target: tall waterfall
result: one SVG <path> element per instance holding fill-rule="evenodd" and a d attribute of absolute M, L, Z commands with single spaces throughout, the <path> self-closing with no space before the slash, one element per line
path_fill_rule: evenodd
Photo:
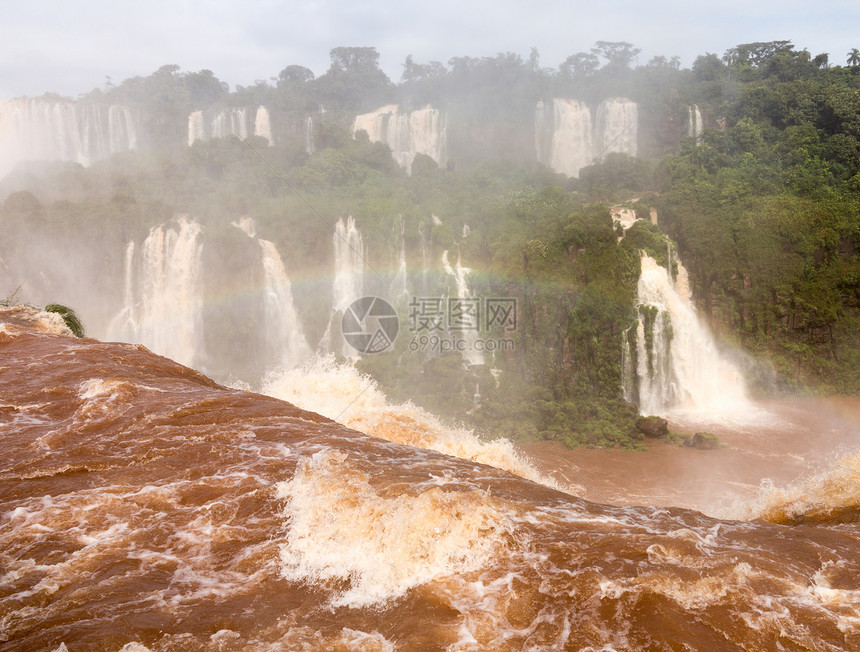
<path fill-rule="evenodd" d="M 389 298 L 394 302 L 408 301 L 409 292 L 408 287 L 408 273 L 405 242 L 405 223 L 401 220 L 394 225 L 394 237 L 397 244 L 397 268 L 389 288 Z"/>
<path fill-rule="evenodd" d="M 308 359 L 312 352 L 307 342 L 294 302 L 291 283 L 282 259 L 274 243 L 257 237 L 255 221 L 249 216 L 243 216 L 230 223 L 257 243 L 260 247 L 263 272 L 262 298 L 263 302 L 263 322 L 259 328 L 263 354 L 262 364 L 269 369 L 276 368 L 280 370 L 292 369 Z"/>
<path fill-rule="evenodd" d="M 703 129 L 702 115 L 697 105 L 692 105 L 688 107 L 688 123 L 687 136 L 695 139 L 698 141 Z"/>
<path fill-rule="evenodd" d="M 482 351 L 477 349 L 476 343 L 479 338 L 478 323 L 467 320 L 473 323 L 475 327 L 458 330 L 456 324 L 452 324 L 452 310 L 449 309 L 449 329 L 455 335 L 461 334 L 466 343 L 462 355 L 463 359 L 472 365 L 483 365 L 485 361 Z M 462 266 L 459 252 L 453 268 L 449 261 L 448 250 L 444 250 L 442 256 L 442 265 L 445 272 L 454 282 L 458 299 L 463 300 L 471 299 L 472 295 L 468 285 L 468 279 L 471 269 Z M 468 301 L 464 301 L 462 305 L 467 305 Z"/>
<path fill-rule="evenodd" d="M 535 113 L 535 144 L 537 160 L 557 172 L 573 177 L 578 177 L 580 170 L 610 152 L 621 152 L 635 157 L 638 150 L 638 104 L 623 98 L 605 99 L 597 108 L 596 114 L 582 101 L 572 99 L 554 98 L 551 104 L 538 101 Z"/>
<path fill-rule="evenodd" d="M 27 98 L 19 98 L 11 100 L 0 100 L 0 174 L 5 174 L 18 162 L 31 160 L 54 161 L 70 161 L 87 165 L 116 153 L 137 148 L 138 136 L 135 122 L 128 108 L 117 105 L 102 105 L 77 102 Z"/>
<path fill-rule="evenodd" d="M 202 285 L 201 264 L 202 245 L 201 241 L 202 227 L 195 221 L 183 216 L 173 223 L 152 228 L 137 252 L 134 242 L 129 243 L 126 254 L 125 307 L 111 326 L 111 338 L 143 344 L 155 352 L 189 366 L 194 366 L 197 361 L 201 340 Z"/>
<path fill-rule="evenodd" d="M 275 245 L 270 241 L 258 239 L 261 248 L 264 274 L 264 309 L 265 321 L 264 334 L 268 361 L 281 369 L 292 369 L 311 357 L 311 350 L 307 343 L 293 300 L 291 284 L 282 260 Z"/>
<path fill-rule="evenodd" d="M 623 392 L 628 400 L 637 399 L 642 414 L 663 414 L 675 410 L 734 412 L 749 405 L 744 379 L 739 369 L 722 355 L 708 329 L 701 324 L 691 301 L 686 271 L 678 260 L 678 279 L 673 282 L 669 272 L 648 255 L 643 253 L 637 290 L 638 318 L 635 340 L 636 378 L 638 382 L 638 393 L 628 385 Z M 627 350 L 625 354 L 628 370 L 634 352 Z M 633 379 L 625 378 L 625 384 Z"/>
<path fill-rule="evenodd" d="M 304 138 L 305 144 L 305 151 L 308 155 L 312 155 L 315 151 L 315 147 L 313 133 L 313 116 L 307 116 L 305 120 Z"/>
<path fill-rule="evenodd" d="M 255 116 L 254 127 L 254 135 L 265 138 L 270 146 L 273 144 L 271 129 L 270 116 L 267 108 L 261 105 L 257 109 Z"/>
<path fill-rule="evenodd" d="M 334 253 L 334 273 L 332 289 L 332 315 L 321 342 L 321 347 L 328 352 L 338 351 L 347 358 L 356 359 L 359 355 L 341 336 L 336 336 L 335 332 L 339 332 L 341 316 L 353 301 L 363 296 L 364 257 L 364 247 L 361 235 L 357 228 L 353 216 L 348 216 L 346 223 L 342 218 L 337 221 L 333 237 Z M 334 325 L 335 333 L 332 329 Z"/>
<path fill-rule="evenodd" d="M 350 215 L 345 223 L 342 218 L 337 221 L 333 239 L 334 253 L 333 311 L 344 311 L 355 299 L 362 297 L 363 287 L 364 259 L 364 247 L 361 234 L 356 227 L 354 218 Z"/>
<path fill-rule="evenodd" d="M 254 110 L 249 108 L 231 108 L 210 115 L 208 112 L 196 111 L 190 114 L 188 120 L 188 143 L 190 147 L 196 141 L 235 136 L 242 140 L 246 139 L 250 135 L 258 136 L 266 139 L 270 145 L 273 143 L 271 131 L 270 116 L 266 107 L 261 105 Z"/>
<path fill-rule="evenodd" d="M 400 113 L 397 105 L 386 105 L 371 113 L 359 115 L 354 119 L 353 128 L 354 134 L 361 130 L 366 131 L 371 141 L 385 143 L 391 148 L 393 159 L 410 174 L 415 155 L 419 153 L 429 156 L 440 166 L 447 165 L 447 134 L 444 114 L 428 105 L 421 109 L 406 113 Z"/>

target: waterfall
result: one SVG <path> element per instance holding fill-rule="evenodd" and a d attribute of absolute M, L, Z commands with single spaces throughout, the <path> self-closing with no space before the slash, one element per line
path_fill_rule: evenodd
<path fill-rule="evenodd" d="M 18 162 L 32 160 L 55 161 L 70 161 L 88 165 L 116 153 L 138 148 L 138 137 L 135 123 L 128 108 L 116 105 L 102 105 L 79 102 L 25 98 L 9 100 L 0 100 L 0 175 L 5 174 Z"/>
<path fill-rule="evenodd" d="M 264 336 L 266 341 L 267 363 L 282 369 L 292 369 L 311 357 L 311 351 L 306 340 L 294 305 L 291 284 L 282 260 L 275 245 L 270 241 L 258 239 L 261 248 L 264 274 L 264 311 L 265 319 Z"/>
<path fill-rule="evenodd" d="M 539 100 L 535 112 L 535 147 L 538 162 L 570 177 L 578 177 L 580 170 L 610 152 L 622 152 L 634 157 L 637 153 L 638 121 L 638 104 L 623 98 L 605 99 L 598 107 L 595 120 L 590 109 L 584 102 L 572 99 L 554 98 L 551 104 Z"/>
<path fill-rule="evenodd" d="M 425 234 L 425 229 L 423 223 L 418 228 L 421 248 L 422 262 L 422 296 L 427 296 L 428 290 L 428 279 L 430 268 L 430 260 L 428 244 Z"/>
<path fill-rule="evenodd" d="M 362 130 L 366 131 L 370 141 L 386 143 L 390 147 L 394 160 L 410 174 L 415 155 L 419 153 L 429 156 L 440 166 L 447 165 L 447 134 L 444 115 L 429 105 L 409 113 L 400 113 L 397 105 L 386 105 L 373 112 L 356 116 L 353 125 L 353 134 Z"/>
<path fill-rule="evenodd" d="M 482 352 L 477 349 L 476 343 L 479 338 L 479 324 L 477 320 L 467 319 L 463 321 L 474 324 L 475 328 L 458 329 L 454 319 L 453 310 L 449 308 L 449 330 L 457 334 L 462 334 L 462 338 L 466 343 L 463 352 L 463 359 L 471 365 L 483 365 L 485 361 Z M 458 252 L 456 264 L 452 267 L 449 261 L 448 250 L 444 250 L 442 256 L 442 265 L 445 272 L 454 282 L 456 290 L 456 295 L 463 307 L 471 304 L 468 300 L 473 298 L 468 285 L 468 276 L 471 270 L 462 266 L 460 256 Z"/>
<path fill-rule="evenodd" d="M 313 116 L 307 116 L 305 120 L 305 151 L 308 155 L 312 155 L 315 151 L 315 148 L 313 136 Z"/>
<path fill-rule="evenodd" d="M 578 177 L 580 169 L 591 164 L 594 154 L 591 112 L 586 104 L 577 100 L 555 98 L 550 107 L 541 101 L 537 105 L 535 121 L 536 129 L 536 147 L 539 161 L 556 171 L 571 177 Z"/>
<path fill-rule="evenodd" d="M 260 336 L 263 341 L 264 358 L 262 363 L 265 367 L 283 370 L 295 368 L 310 357 L 312 352 L 308 344 L 294 303 L 291 283 L 282 259 L 274 243 L 257 237 L 255 221 L 249 216 L 243 216 L 230 223 L 235 227 L 257 242 L 260 247 L 263 272 L 262 298 L 263 302 L 263 321 Z"/>
<path fill-rule="evenodd" d="M 194 111 L 189 115 L 188 122 L 188 147 L 192 146 L 194 142 L 199 140 L 201 141 L 206 140 L 206 134 L 203 121 L 203 111 Z"/>
<path fill-rule="evenodd" d="M 112 325 L 112 337 L 144 345 L 156 352 L 188 366 L 194 366 L 198 357 L 198 348 L 201 341 L 202 281 L 200 268 L 202 249 L 201 239 L 202 227 L 195 221 L 181 215 L 173 224 L 153 227 L 137 252 L 133 242 L 129 243 L 126 253 L 125 306 Z"/>
<path fill-rule="evenodd" d="M 257 109 L 254 124 L 254 135 L 260 137 L 265 138 L 270 147 L 273 143 L 271 131 L 270 116 L 266 107 L 261 105 Z"/>
<path fill-rule="evenodd" d="M 734 412 L 749 405 L 743 376 L 737 368 L 721 354 L 711 333 L 700 323 L 689 294 L 686 271 L 678 260 L 678 278 L 674 283 L 668 270 L 658 265 L 654 259 L 643 253 L 641 261 L 641 273 L 637 289 L 637 304 L 638 318 L 635 341 L 636 377 L 638 384 L 638 402 L 641 414 L 663 414 L 676 410 Z M 624 396 L 628 401 L 637 398 L 637 391 L 629 385 L 631 379 L 625 378 Z M 632 350 L 625 350 L 625 358 L 632 357 Z"/>
<path fill-rule="evenodd" d="M 235 136 L 242 140 L 248 137 L 248 126 L 246 110 L 243 108 L 238 108 L 220 112 L 213 118 L 211 128 L 211 138 L 226 138 L 230 136 Z"/>
<path fill-rule="evenodd" d="M 345 224 L 342 218 L 337 222 L 333 239 L 334 249 L 334 261 L 335 265 L 333 287 L 333 310 L 340 311 L 346 309 L 354 300 L 362 296 L 363 286 L 364 258 L 364 247 L 361 235 L 357 228 L 353 217 L 349 216 Z"/>
<path fill-rule="evenodd" d="M 233 108 L 224 110 L 214 114 L 208 114 L 201 111 L 195 111 L 190 114 L 188 120 L 188 145 L 190 146 L 197 140 L 221 139 L 234 136 L 244 141 L 250 134 L 267 139 L 269 146 L 273 144 L 269 111 L 265 106 L 261 105 L 255 109 L 245 108 Z"/>
<path fill-rule="evenodd" d="M 334 253 L 334 275 L 332 289 L 332 315 L 321 342 L 321 347 L 329 353 L 339 349 L 341 354 L 350 359 L 357 359 L 358 353 L 341 337 L 337 343 L 331 326 L 341 327 L 339 321 L 343 313 L 353 301 L 363 296 L 364 248 L 361 235 L 357 228 L 353 216 L 348 216 L 346 223 L 340 218 L 336 224 L 333 237 Z"/>
<path fill-rule="evenodd" d="M 596 141 L 597 155 L 602 157 L 611 152 L 623 153 L 632 156 L 637 156 L 638 130 L 638 106 L 635 102 L 622 98 L 615 98 L 602 101 L 597 112 L 597 136 Z"/>
<path fill-rule="evenodd" d="M 397 243 L 397 270 L 389 288 L 389 297 L 394 303 L 408 301 L 409 292 L 408 287 L 408 275 L 405 242 L 405 225 L 402 219 L 394 227 L 395 231 L 394 236 Z"/>
<path fill-rule="evenodd" d="M 691 138 L 695 138 L 697 142 L 698 142 L 703 129 L 702 117 L 699 109 L 697 105 L 692 105 L 688 107 L 688 123 L 687 136 Z"/>

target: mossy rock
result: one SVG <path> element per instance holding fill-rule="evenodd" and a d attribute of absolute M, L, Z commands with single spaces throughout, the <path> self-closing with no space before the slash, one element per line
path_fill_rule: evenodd
<path fill-rule="evenodd" d="M 719 448 L 720 444 L 718 438 L 712 434 L 704 432 L 700 432 L 695 434 L 684 442 L 685 446 L 702 450 L 714 450 Z"/>
<path fill-rule="evenodd" d="M 648 416 L 646 417 L 639 417 L 636 421 L 636 427 L 639 432 L 650 438 L 664 438 L 668 433 L 668 423 L 666 419 L 656 416 Z"/>

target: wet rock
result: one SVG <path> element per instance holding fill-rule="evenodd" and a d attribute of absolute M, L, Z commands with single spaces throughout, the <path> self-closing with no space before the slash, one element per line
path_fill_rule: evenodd
<path fill-rule="evenodd" d="M 684 446 L 695 448 L 701 450 L 714 450 L 719 448 L 719 442 L 716 436 L 712 434 L 703 432 L 700 432 L 695 434 L 684 442 Z"/>
<path fill-rule="evenodd" d="M 650 416 L 646 417 L 639 417 L 636 422 L 636 428 L 647 437 L 652 438 L 660 438 L 665 437 L 668 433 L 668 423 L 666 419 L 655 416 Z"/>

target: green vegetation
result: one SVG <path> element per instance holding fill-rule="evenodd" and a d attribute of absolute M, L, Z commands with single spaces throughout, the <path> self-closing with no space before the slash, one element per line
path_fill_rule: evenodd
<path fill-rule="evenodd" d="M 80 319 L 73 309 L 63 305 L 51 303 L 45 306 L 44 311 L 59 314 L 66 325 L 75 336 L 79 338 L 83 338 L 85 334 L 84 328 Z"/>

